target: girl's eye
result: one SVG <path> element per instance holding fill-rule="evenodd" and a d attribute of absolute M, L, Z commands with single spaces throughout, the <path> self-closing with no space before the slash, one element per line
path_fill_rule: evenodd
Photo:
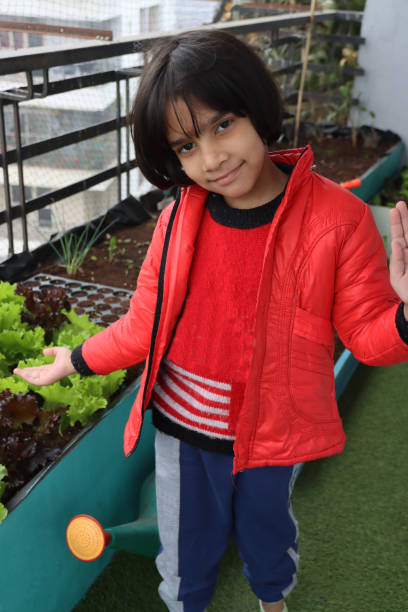
<path fill-rule="evenodd" d="M 218 124 L 216 132 L 221 132 L 228 128 L 231 124 L 232 123 L 232 119 L 226 119 L 224 120 Z"/>
<path fill-rule="evenodd" d="M 190 142 L 191 143 L 186 143 L 180 146 L 177 152 L 180 153 L 187 153 L 191 151 L 194 147 L 194 143 Z"/>

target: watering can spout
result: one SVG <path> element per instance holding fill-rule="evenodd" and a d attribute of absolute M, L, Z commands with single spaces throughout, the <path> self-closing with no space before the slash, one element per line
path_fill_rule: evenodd
<path fill-rule="evenodd" d="M 105 529 L 94 517 L 83 514 L 73 517 L 66 528 L 66 537 L 68 548 L 75 557 L 83 561 L 93 561 L 100 557 L 105 548 L 124 550 L 151 557 L 156 556 L 159 546 L 154 478 L 154 472 L 152 472 L 143 483 L 140 496 L 140 509 L 138 519 L 132 522 Z"/>

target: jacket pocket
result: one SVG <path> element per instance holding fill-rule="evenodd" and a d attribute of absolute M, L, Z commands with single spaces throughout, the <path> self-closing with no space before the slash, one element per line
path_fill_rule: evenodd
<path fill-rule="evenodd" d="M 311 423 L 324 423 L 338 420 L 338 412 L 335 398 L 333 353 L 334 345 L 334 334 L 331 322 L 297 307 L 296 311 L 291 343 L 289 383 L 293 409 L 299 417 Z"/>

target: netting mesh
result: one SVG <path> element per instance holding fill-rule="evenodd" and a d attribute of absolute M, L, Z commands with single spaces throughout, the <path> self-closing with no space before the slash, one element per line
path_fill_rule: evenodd
<path fill-rule="evenodd" d="M 195 27 L 212 22 L 221 2 L 215 0 L 86 0 L 2 0 L 0 7 L 0 58 L 20 49 L 35 47 L 40 51 L 90 40 L 111 40 L 182 28 Z M 128 109 L 137 87 L 137 77 L 129 80 L 129 97 L 124 82 L 120 84 L 119 97 L 115 83 L 82 89 L 20 103 L 19 112 L 22 145 L 28 145 L 117 118 L 118 103 L 123 116 Z M 128 132 L 124 127 L 121 131 L 120 149 L 115 131 L 23 161 L 24 199 L 28 201 L 54 190 L 85 179 L 95 173 L 115 166 L 133 154 Z M 127 179 L 123 175 L 119 191 L 117 178 L 113 178 L 56 204 L 31 213 L 27 217 L 30 250 L 43 243 L 53 234 L 63 231 L 101 214 L 127 195 Z M 126 56 L 59 66 L 51 69 L 49 75 L 50 82 L 95 73 L 140 65 L 144 60 L 139 53 Z M 8 167 L 11 205 L 15 206 L 21 201 L 22 193 L 17 164 L 13 163 Z M 16 149 L 17 132 L 13 107 L 5 106 L 5 119 L 8 151 Z M 137 197 L 152 188 L 135 168 L 130 174 L 130 193 Z M 22 73 L 0 77 L 0 90 L 26 85 L 26 75 Z M 23 248 L 21 219 L 13 222 L 14 248 L 17 253 Z M 8 248 L 7 229 L 4 224 L 0 229 L 0 255 L 5 257 Z M 42 71 L 34 71 L 34 83 L 41 83 L 43 79 Z M 5 209 L 5 197 L 0 183 L 0 211 Z"/>

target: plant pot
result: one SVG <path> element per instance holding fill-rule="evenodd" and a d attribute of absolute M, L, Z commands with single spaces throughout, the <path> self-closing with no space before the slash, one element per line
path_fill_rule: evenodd
<path fill-rule="evenodd" d="M 122 448 L 123 429 L 138 388 L 138 382 L 134 382 L 116 401 L 114 406 L 104 414 L 98 422 L 82 431 L 56 461 L 43 470 L 34 480 L 26 485 L 9 503 L 9 514 L 0 527 L 0 564 L 2 568 L 0 587 L 0 612 L 26 612 L 33 609 L 42 612 L 69 612 L 83 596 L 96 578 L 113 557 L 109 551 L 94 563 L 82 563 L 71 555 L 65 542 L 65 529 L 70 519 L 79 512 L 94 515 L 104 526 L 133 521 L 138 513 L 141 485 L 154 466 L 154 429 L 148 414 L 144 422 L 140 443 L 131 458 L 125 458 Z"/>

